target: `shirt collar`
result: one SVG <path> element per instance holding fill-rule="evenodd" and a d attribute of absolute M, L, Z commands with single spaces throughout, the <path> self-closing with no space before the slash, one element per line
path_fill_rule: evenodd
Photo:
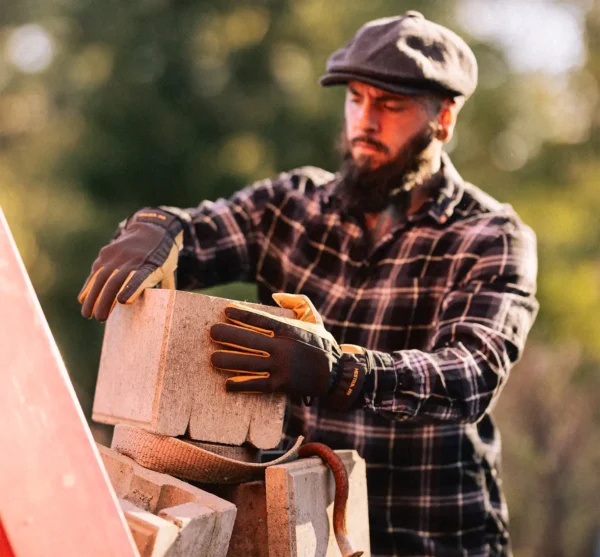
<path fill-rule="evenodd" d="M 455 209 L 462 199 L 464 192 L 464 181 L 454 166 L 446 152 L 442 152 L 441 157 L 441 166 L 443 177 L 439 187 L 432 195 L 431 199 L 425 203 L 423 207 L 416 213 L 408 217 L 408 221 L 415 221 L 427 216 L 431 216 L 438 224 L 444 224 L 453 214 Z M 334 203 L 335 209 L 343 211 L 344 203 L 344 198 L 342 193 L 339 188 L 340 176 L 337 172 L 335 178 L 327 187 L 327 195 Z"/>
<path fill-rule="evenodd" d="M 434 219 L 437 223 L 442 224 L 448 221 L 453 214 L 457 206 L 462 199 L 465 190 L 464 181 L 452 163 L 447 153 L 442 152 L 441 157 L 441 161 L 443 178 L 440 186 L 433 195 L 431 200 L 427 202 L 423 208 L 414 215 L 408 220 L 417 220 L 427 215 Z"/>

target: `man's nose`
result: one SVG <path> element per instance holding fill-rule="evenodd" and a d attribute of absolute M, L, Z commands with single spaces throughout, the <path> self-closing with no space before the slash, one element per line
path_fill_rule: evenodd
<path fill-rule="evenodd" d="M 360 108 L 359 117 L 357 121 L 360 131 L 373 133 L 379 131 L 379 125 L 380 127 L 379 118 L 377 112 L 370 102 L 364 102 Z"/>

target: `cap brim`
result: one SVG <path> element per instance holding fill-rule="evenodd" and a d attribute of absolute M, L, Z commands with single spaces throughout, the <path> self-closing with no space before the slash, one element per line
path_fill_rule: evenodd
<path fill-rule="evenodd" d="M 319 83 L 324 87 L 339 85 L 345 85 L 351 81 L 358 81 L 378 88 L 391 93 L 410 95 L 422 95 L 433 92 L 430 88 L 412 86 L 405 84 L 392 83 L 375 77 L 360 75 L 348 72 L 337 72 L 326 74 L 319 79 Z"/>

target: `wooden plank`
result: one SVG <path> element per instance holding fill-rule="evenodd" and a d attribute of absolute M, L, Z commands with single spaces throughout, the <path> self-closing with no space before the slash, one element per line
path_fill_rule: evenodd
<path fill-rule="evenodd" d="M 279 393 L 266 395 L 231 393 L 225 392 L 225 380 L 229 373 L 217 371 L 210 364 L 210 354 L 220 347 L 212 342 L 209 335 L 211 325 L 224 319 L 224 308 L 231 300 L 180 291 L 154 289 L 145 291 L 141 298 L 130 306 L 117 305 L 107 322 L 92 415 L 94 420 L 110 424 L 126 423 L 158 434 L 172 436 L 189 435 L 192 439 L 239 446 L 247 441 L 262 449 L 274 448 L 279 442 L 283 426 L 285 396 Z M 294 318 L 293 311 L 274 307 L 256 306 L 277 315 Z"/>
<path fill-rule="evenodd" d="M 5 531 L 1 519 L 0 522 L 0 557 L 15 557 Z"/>
<path fill-rule="evenodd" d="M 0 376 L 0 446 L 0 515 L 13 552 L 17 557 L 62 556 L 84 555 L 88 557 L 122 556 L 135 557 L 138 553 L 106 474 L 62 360 L 17 249 L 4 216 L 0 208 L 0 361 L 3 367 Z"/>

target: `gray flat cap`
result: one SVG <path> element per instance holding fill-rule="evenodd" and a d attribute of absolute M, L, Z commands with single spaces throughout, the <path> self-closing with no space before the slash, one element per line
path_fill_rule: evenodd
<path fill-rule="evenodd" d="M 405 15 L 374 20 L 363 25 L 349 43 L 332 54 L 327 63 L 326 74 L 320 78 L 321 85 L 326 86 L 345 84 L 354 79 L 393 93 L 406 94 L 425 94 L 429 92 L 437 92 L 450 97 L 462 96 L 469 97 L 475 90 L 477 83 L 477 62 L 471 49 L 458 35 L 446 28 L 426 19 L 419 12 L 409 11 Z"/>

